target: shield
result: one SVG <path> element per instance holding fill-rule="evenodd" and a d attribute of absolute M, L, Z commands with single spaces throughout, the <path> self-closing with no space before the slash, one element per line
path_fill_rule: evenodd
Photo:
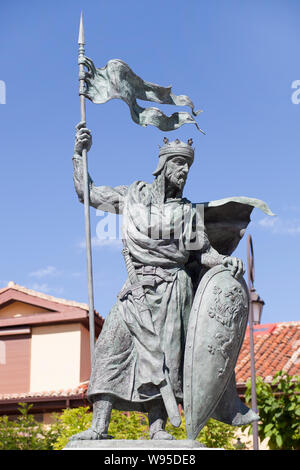
<path fill-rule="evenodd" d="M 231 274 L 231 270 L 221 265 L 210 269 L 203 277 L 198 287 L 193 304 L 188 325 L 184 362 L 184 406 L 187 434 L 187 439 L 196 439 L 200 431 L 207 421 L 211 417 L 232 377 L 240 349 L 244 338 L 248 317 L 249 300 L 247 286 L 243 278 L 236 279 Z"/>

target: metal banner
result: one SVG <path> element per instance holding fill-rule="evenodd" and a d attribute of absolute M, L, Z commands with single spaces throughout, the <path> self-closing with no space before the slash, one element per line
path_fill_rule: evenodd
<path fill-rule="evenodd" d="M 232 377 L 247 325 L 249 302 L 247 285 L 242 277 L 237 279 L 232 276 L 230 268 L 219 265 L 209 270 L 203 277 L 198 287 L 194 300 L 189 320 L 186 343 L 184 363 L 184 407 L 188 439 L 196 439 L 207 420 L 211 417 L 229 382 Z"/>

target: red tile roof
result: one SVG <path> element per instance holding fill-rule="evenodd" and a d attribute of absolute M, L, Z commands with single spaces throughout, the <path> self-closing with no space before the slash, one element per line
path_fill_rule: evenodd
<path fill-rule="evenodd" d="M 262 377 L 266 382 L 271 382 L 276 372 L 283 370 L 290 375 L 300 375 L 300 322 L 294 322 L 288 322 L 269 324 L 263 324 L 254 326 L 254 340 L 255 362 L 256 375 Z M 237 362 L 236 371 L 237 384 L 245 384 L 251 375 L 250 366 L 250 358 L 249 329 L 247 329 L 243 345 Z"/>
<path fill-rule="evenodd" d="M 67 397 L 72 397 L 80 395 L 83 397 L 88 387 L 88 382 L 84 382 L 75 387 L 71 389 L 64 389 L 48 391 L 36 392 L 27 392 L 15 394 L 0 394 L 0 401 L 4 401 L 9 400 L 15 401 L 17 400 L 22 401 L 34 399 L 52 398 Z"/>

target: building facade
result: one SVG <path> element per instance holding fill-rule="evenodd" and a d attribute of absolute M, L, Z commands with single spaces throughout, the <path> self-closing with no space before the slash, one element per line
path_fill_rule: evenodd
<path fill-rule="evenodd" d="M 33 404 L 33 412 L 46 414 L 52 410 L 56 411 L 71 406 L 77 406 L 82 403 L 83 393 L 91 372 L 88 308 L 86 304 L 53 297 L 22 287 L 10 282 L 7 287 L 0 290 L 0 414 L 16 414 L 18 402 L 29 401 Z M 95 318 L 95 327 L 96 337 L 99 336 L 104 320 L 96 311 Z"/>

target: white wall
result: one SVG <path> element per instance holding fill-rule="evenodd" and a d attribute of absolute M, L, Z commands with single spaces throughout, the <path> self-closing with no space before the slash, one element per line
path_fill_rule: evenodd
<path fill-rule="evenodd" d="M 31 354 L 30 392 L 38 392 L 74 388 L 80 383 L 80 346 L 81 342 L 80 323 L 73 324 L 32 327 Z"/>

